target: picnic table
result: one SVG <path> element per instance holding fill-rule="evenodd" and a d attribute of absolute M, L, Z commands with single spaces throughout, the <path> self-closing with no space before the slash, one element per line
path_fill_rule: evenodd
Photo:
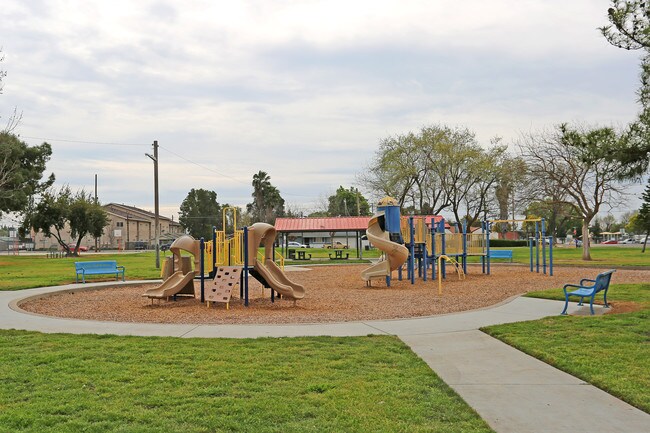
<path fill-rule="evenodd" d="M 332 257 L 332 253 L 329 254 L 329 258 L 332 260 L 347 260 L 349 257 L 349 253 L 345 253 L 345 258 L 343 255 L 343 250 L 334 250 L 334 257 Z"/>
<path fill-rule="evenodd" d="M 302 250 L 298 250 L 297 252 L 297 256 L 296 260 L 310 260 L 311 258 L 311 254 L 306 254 L 306 251 Z"/>

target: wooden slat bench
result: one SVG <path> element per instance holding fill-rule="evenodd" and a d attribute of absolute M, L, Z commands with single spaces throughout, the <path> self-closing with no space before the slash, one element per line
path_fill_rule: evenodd
<path fill-rule="evenodd" d="M 578 305 L 582 305 L 583 299 L 589 297 L 590 299 L 590 310 L 592 315 L 594 315 L 593 302 L 596 294 L 603 291 L 604 303 L 605 308 L 609 307 L 607 300 L 607 293 L 610 283 L 612 275 L 616 270 L 610 270 L 605 272 L 598 274 L 595 280 L 587 279 L 582 279 L 578 285 L 572 284 L 566 284 L 563 288 L 565 296 L 565 305 L 561 314 L 566 315 L 569 300 L 569 296 L 579 296 L 580 300 Z M 577 290 L 567 291 L 567 288 L 574 288 Z"/>
<path fill-rule="evenodd" d="M 118 281 L 120 273 L 122 276 L 122 280 L 125 281 L 124 274 L 125 270 L 124 266 L 118 266 L 116 261 L 112 260 L 107 260 L 103 261 L 91 261 L 75 262 L 76 278 L 77 284 L 80 275 L 82 278 L 82 282 L 85 283 L 85 276 L 91 275 L 108 274 L 114 274 Z"/>

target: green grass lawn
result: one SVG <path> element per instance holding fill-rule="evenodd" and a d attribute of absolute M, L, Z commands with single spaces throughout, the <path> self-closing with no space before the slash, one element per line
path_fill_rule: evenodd
<path fill-rule="evenodd" d="M 523 322 L 493 326 L 482 329 L 487 333 L 525 352 L 590 383 L 649 413 L 650 409 L 650 371 L 647 364 L 650 359 L 650 283 L 638 284 L 613 284 L 608 291 L 608 301 L 616 303 L 634 301 L 641 305 L 642 311 L 622 314 L 610 314 L 602 316 L 554 316 L 535 321 Z M 526 296 L 565 300 L 561 288 L 538 292 L 530 292 Z"/>
<path fill-rule="evenodd" d="M 319 337 L 244 340 L 156 338 L 52 334 L 18 331 L 0 331 L 0 431 L 25 432 L 228 432 L 490 432 L 490 428 L 398 338 L 386 336 L 347 338 Z"/>
<path fill-rule="evenodd" d="M 74 262 L 86 260 L 116 260 L 118 265 L 125 266 L 125 278 L 133 280 L 142 279 L 153 279 L 160 278 L 160 270 L 155 268 L 155 255 L 152 251 L 147 253 L 119 254 L 98 254 L 82 253 L 81 257 L 59 258 L 48 258 L 44 255 L 0 256 L 0 290 L 16 290 L 28 288 L 61 285 L 75 282 L 75 271 Z M 90 276 L 87 280 L 94 281 L 111 280 L 110 276 L 106 275 Z M 161 261 L 166 257 L 161 254 Z"/>
<path fill-rule="evenodd" d="M 628 247 L 616 246 L 595 246 L 590 249 L 592 260 L 588 261 L 582 260 L 582 249 L 570 247 L 554 247 L 553 252 L 553 264 L 559 266 L 613 267 L 611 268 L 626 266 L 650 266 L 650 253 L 641 253 L 641 246 L 632 246 Z M 528 247 L 500 247 L 498 248 L 490 248 L 497 250 L 513 250 L 513 263 L 530 264 L 530 251 Z M 509 260 L 498 259 L 492 259 L 491 264 L 509 263 Z M 469 257 L 468 262 L 473 263 L 481 262 L 479 257 Z M 546 255 L 548 266 L 550 263 L 549 250 L 547 246 Z M 539 257 L 540 267 L 542 266 L 542 251 L 540 247 Z M 535 249 L 533 253 L 535 256 Z"/>

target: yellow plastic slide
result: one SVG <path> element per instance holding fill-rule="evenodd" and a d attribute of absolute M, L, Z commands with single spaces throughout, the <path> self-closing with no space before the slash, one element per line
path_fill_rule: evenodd
<path fill-rule="evenodd" d="M 379 224 L 379 218 L 383 216 L 383 212 L 373 217 L 369 222 L 368 228 L 366 233 L 369 241 L 376 247 L 385 253 L 385 258 L 361 272 L 361 276 L 368 284 L 372 278 L 376 278 L 390 276 L 392 272 L 402 266 L 407 259 L 409 254 L 408 249 L 403 245 L 390 241 L 388 232 L 382 230 Z"/>

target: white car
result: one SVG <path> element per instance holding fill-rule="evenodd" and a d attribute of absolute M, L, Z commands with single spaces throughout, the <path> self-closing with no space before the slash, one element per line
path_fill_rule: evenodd
<path fill-rule="evenodd" d="M 619 244 L 634 244 L 635 242 L 636 241 L 632 238 L 629 238 L 621 241 L 619 241 Z"/>
<path fill-rule="evenodd" d="M 289 241 L 291 242 L 288 242 L 288 248 L 307 248 L 307 246 L 298 242 L 293 241 Z"/>

